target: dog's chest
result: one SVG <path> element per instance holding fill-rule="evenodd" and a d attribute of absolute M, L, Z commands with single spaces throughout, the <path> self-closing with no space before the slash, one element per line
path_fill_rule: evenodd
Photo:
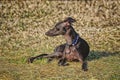
<path fill-rule="evenodd" d="M 79 54 L 76 48 L 74 46 L 69 48 L 68 48 L 65 50 L 66 52 L 65 56 L 69 62 L 70 61 L 77 60 L 79 55 Z"/>

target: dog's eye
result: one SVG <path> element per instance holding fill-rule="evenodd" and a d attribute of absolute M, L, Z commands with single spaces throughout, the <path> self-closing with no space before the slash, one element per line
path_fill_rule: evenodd
<path fill-rule="evenodd" d="M 61 29 L 57 28 L 55 29 L 58 31 Z"/>
<path fill-rule="evenodd" d="M 63 29 L 66 33 L 66 28 L 64 28 Z"/>

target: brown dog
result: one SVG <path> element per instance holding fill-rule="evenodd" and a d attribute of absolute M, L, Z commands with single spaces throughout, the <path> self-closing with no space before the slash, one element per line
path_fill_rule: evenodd
<path fill-rule="evenodd" d="M 66 61 L 76 61 L 76 60 L 81 62 L 82 64 L 82 68 L 85 72 L 87 69 L 87 62 L 85 60 L 89 53 L 89 46 L 87 42 L 79 36 L 79 34 L 75 32 L 74 28 L 72 27 L 72 23 L 75 22 L 76 22 L 76 20 L 70 17 L 69 17 L 64 20 L 56 24 L 54 28 L 52 29 L 51 29 L 45 33 L 48 36 L 52 36 L 63 35 L 66 41 L 66 43 L 64 44 L 62 44 L 55 48 L 54 52 L 50 54 L 43 54 L 33 57 L 29 58 L 28 61 L 32 63 L 34 59 L 39 58 L 46 58 L 50 59 L 47 61 L 52 61 L 54 57 L 55 58 L 58 58 L 59 60 L 58 64 L 62 66 L 68 65 L 66 63 Z"/>

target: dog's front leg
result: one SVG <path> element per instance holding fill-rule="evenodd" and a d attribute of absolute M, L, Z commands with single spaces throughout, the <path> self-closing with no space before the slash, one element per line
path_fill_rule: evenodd
<path fill-rule="evenodd" d="M 66 61 L 68 60 L 65 58 L 61 58 L 58 63 L 59 66 L 65 66 L 69 65 Z"/>
<path fill-rule="evenodd" d="M 66 56 L 66 52 L 64 50 L 62 58 L 61 57 L 58 63 L 59 66 L 67 66 L 69 64 L 65 62 L 67 62 Z"/>

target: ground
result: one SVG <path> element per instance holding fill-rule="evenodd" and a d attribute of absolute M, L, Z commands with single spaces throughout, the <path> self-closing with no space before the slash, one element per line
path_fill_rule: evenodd
<path fill-rule="evenodd" d="M 81 64 L 78 62 L 69 62 L 70 65 L 68 66 L 58 66 L 57 64 L 57 60 L 52 61 L 54 62 L 49 63 L 48 64 L 46 59 L 43 59 L 35 60 L 34 63 L 29 64 L 26 62 L 26 58 L 24 58 L 20 60 L 17 59 L 19 58 L 9 59 L 6 57 L 0 57 L 0 65 L 1 63 L 0 70 L 0 80 L 74 80 L 108 80 L 119 80 L 120 78 L 120 62 L 119 64 L 120 58 L 120 54 L 116 53 L 116 54 L 111 53 L 98 52 L 91 52 L 91 55 L 89 55 L 88 60 L 88 69 L 90 69 L 86 72 L 82 71 L 81 68 Z M 102 54 L 104 53 L 104 55 Z"/>

